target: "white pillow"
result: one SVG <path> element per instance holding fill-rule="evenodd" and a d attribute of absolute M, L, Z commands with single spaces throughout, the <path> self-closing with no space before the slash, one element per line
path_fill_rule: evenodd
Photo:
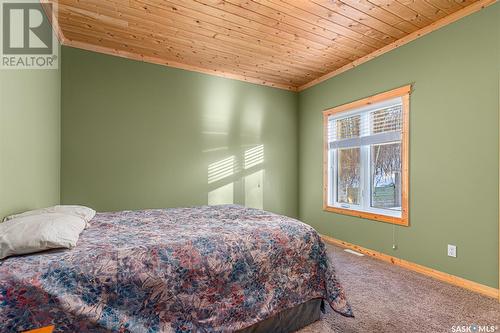
<path fill-rule="evenodd" d="M 41 214 L 48 213 L 59 213 L 73 215 L 82 218 L 86 223 L 86 227 L 88 226 L 88 222 L 96 215 L 96 211 L 88 207 L 76 205 L 57 205 L 55 206 L 28 211 L 18 214 L 16 214 L 5 217 L 3 221 L 5 222 L 15 218 Z"/>
<path fill-rule="evenodd" d="M 74 215 L 70 215 L 61 213 L 44 213 L 46 214 L 30 215 L 14 218 L 6 222 L 0 224 L 0 259 L 13 255 L 30 253 L 55 248 L 73 248 L 76 244 L 79 238 L 80 233 L 84 230 L 86 223 L 83 219 Z"/>

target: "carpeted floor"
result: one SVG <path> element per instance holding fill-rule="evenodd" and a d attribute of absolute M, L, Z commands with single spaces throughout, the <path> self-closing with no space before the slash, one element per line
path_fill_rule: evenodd
<path fill-rule="evenodd" d="M 353 332 L 427 333 L 450 332 L 500 332 L 500 305 L 497 300 L 480 295 L 433 279 L 419 274 L 366 256 L 361 257 L 345 252 L 340 248 L 327 245 L 330 252 L 339 277 L 345 288 L 347 296 L 352 306 L 356 318 L 345 318 L 335 313 L 329 308 L 319 321 L 299 331 L 301 333 L 336 332 L 348 333 Z M 481 330 L 473 325 L 481 325 L 493 326 L 493 330 Z M 453 326 L 468 326 L 457 328 L 453 331 Z"/>

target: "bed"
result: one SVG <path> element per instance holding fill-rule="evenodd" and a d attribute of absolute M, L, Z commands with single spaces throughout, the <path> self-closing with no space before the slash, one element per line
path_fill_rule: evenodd
<path fill-rule="evenodd" d="M 47 325 L 54 324 L 57 332 L 235 332 L 293 331 L 317 319 L 320 307 L 326 304 L 341 315 L 352 316 L 352 312 L 326 253 L 326 249 L 317 232 L 306 224 L 290 218 L 260 210 L 233 205 L 98 213 L 81 235 L 77 246 L 71 250 L 55 250 L 29 255 L 8 258 L 0 263 L 0 332 L 17 332 Z"/>

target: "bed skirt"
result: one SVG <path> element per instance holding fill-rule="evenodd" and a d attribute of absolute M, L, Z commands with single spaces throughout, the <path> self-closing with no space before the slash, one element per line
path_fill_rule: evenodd
<path fill-rule="evenodd" d="M 322 299 L 313 299 L 287 310 L 285 310 L 261 322 L 255 324 L 242 330 L 236 331 L 239 333 L 264 333 L 268 332 L 279 333 L 287 333 L 294 332 L 320 319 L 321 310 L 324 306 Z"/>

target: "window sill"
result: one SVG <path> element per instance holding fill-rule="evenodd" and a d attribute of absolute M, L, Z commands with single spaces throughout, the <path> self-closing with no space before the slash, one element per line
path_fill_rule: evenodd
<path fill-rule="evenodd" d="M 403 217 L 396 217 L 379 214 L 348 209 L 329 206 L 324 206 L 323 209 L 325 211 L 362 218 L 372 220 L 404 226 L 409 226 L 408 215 L 403 213 Z"/>

